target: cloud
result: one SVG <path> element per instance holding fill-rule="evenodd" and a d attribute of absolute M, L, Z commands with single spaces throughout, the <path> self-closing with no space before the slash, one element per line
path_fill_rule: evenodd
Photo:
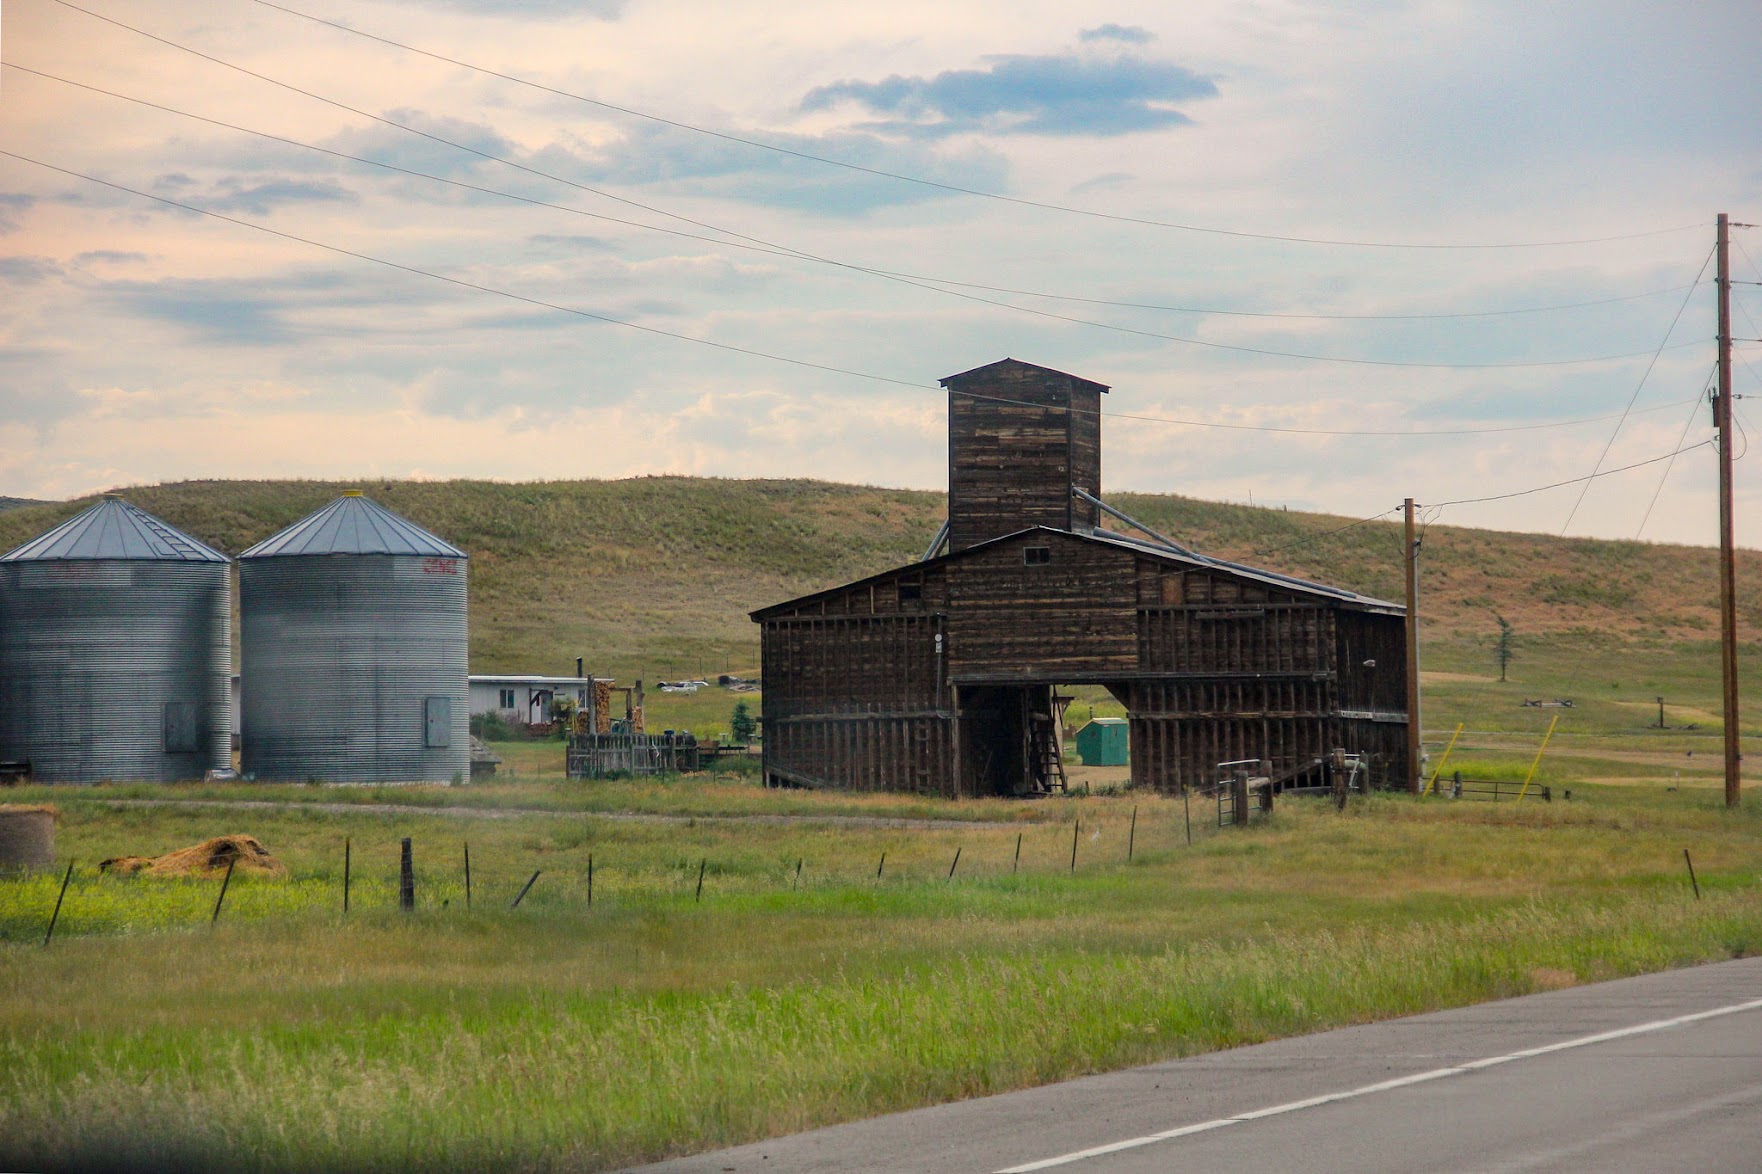
<path fill-rule="evenodd" d="M 626 0 L 404 0 L 413 6 L 462 12 L 471 15 L 546 20 L 582 16 L 588 16 L 603 20 L 615 20 L 621 17 Z"/>
<path fill-rule="evenodd" d="M 209 197 L 205 202 L 210 210 L 225 212 L 241 211 L 266 216 L 276 205 L 317 202 L 354 202 L 353 193 L 333 183 L 275 179 L 244 186 L 240 181 L 230 179 L 221 182 L 220 189 L 223 194 Z"/>
<path fill-rule="evenodd" d="M 571 252 L 597 252 L 613 250 L 614 246 L 608 240 L 587 235 L 552 234 L 535 234 L 527 238 L 528 243 L 548 251 Z"/>
<path fill-rule="evenodd" d="M 1147 44 L 1155 39 L 1155 34 L 1139 26 L 1126 26 L 1109 22 L 1096 27 L 1080 31 L 1078 35 L 1079 41 L 1085 43 L 1108 41 L 1139 45 Z"/>
<path fill-rule="evenodd" d="M 867 128 L 928 138 L 973 131 L 1001 134 L 1090 135 L 1111 136 L 1187 124 L 1192 121 L 1170 103 L 1214 97 L 1218 92 L 1214 81 L 1175 64 L 1126 55 L 1108 59 L 1062 53 L 1058 55 L 993 57 L 987 68 L 947 71 L 930 78 L 895 75 L 878 82 L 844 81 L 811 90 L 799 104 L 804 111 L 824 110 L 847 100 L 893 118 Z"/>
<path fill-rule="evenodd" d="M 189 327 L 199 343 L 272 347 L 300 339 L 307 333 L 290 321 L 291 315 L 319 310 L 335 313 L 344 321 L 358 322 L 363 312 L 386 301 L 386 286 L 333 272 L 317 271 L 251 278 L 168 278 L 157 280 L 99 282 L 91 295 L 106 307 L 134 317 Z M 333 338 L 346 327 L 328 323 L 324 333 Z"/>
<path fill-rule="evenodd" d="M 94 250 L 77 254 L 74 258 L 74 263 L 77 267 L 92 264 L 127 264 L 144 262 L 148 259 L 145 253 L 130 251 L 106 250 Z"/>
<path fill-rule="evenodd" d="M 34 197 L 20 193 L 0 193 L 0 235 L 5 235 L 17 231 L 20 226 L 19 214 L 29 210 L 36 202 Z"/>
<path fill-rule="evenodd" d="M 0 284 L 27 285 L 35 284 L 49 277 L 60 275 L 61 266 L 50 258 L 26 256 L 0 257 Z"/>
<path fill-rule="evenodd" d="M 277 206 L 318 202 L 355 202 L 356 196 L 349 190 L 329 181 L 296 179 L 283 176 L 257 177 L 247 179 L 231 176 L 220 179 L 204 192 L 203 185 L 186 174 L 174 173 L 158 176 L 152 186 L 168 198 L 211 211 L 226 213 L 242 212 L 257 215 L 267 215 Z"/>
<path fill-rule="evenodd" d="M 599 182 L 632 185 L 668 184 L 691 192 L 829 215 L 857 215 L 879 207 L 909 205 L 946 197 L 938 189 L 730 142 L 666 126 L 644 126 L 575 160 L 576 171 L 564 170 L 563 151 L 555 147 L 539 154 L 547 170 Z M 958 187 L 1004 187 L 1008 167 L 1001 157 L 979 146 L 951 152 L 916 143 L 898 143 L 868 133 L 834 132 L 820 136 L 767 133 L 766 141 L 788 149 L 885 171 L 909 174 Z"/>
<path fill-rule="evenodd" d="M 347 130 L 318 142 L 318 146 L 411 170 L 453 178 L 484 163 L 483 155 L 514 159 L 523 154 L 518 146 L 485 123 L 429 114 L 417 109 L 400 108 L 383 111 L 383 117 L 412 131 L 377 123 L 370 127 Z M 447 143 L 457 143 L 469 150 L 461 150 Z"/>

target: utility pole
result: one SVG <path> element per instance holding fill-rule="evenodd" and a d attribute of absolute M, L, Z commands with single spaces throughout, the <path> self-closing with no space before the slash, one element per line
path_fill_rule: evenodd
<path fill-rule="evenodd" d="M 1726 213 L 1717 216 L 1717 265 L 1718 331 L 1717 392 L 1714 404 L 1715 425 L 1718 431 L 1721 621 L 1725 787 L 1726 807 L 1735 809 L 1740 803 L 1740 774 L 1741 766 L 1736 645 L 1735 553 L 1733 509 L 1731 336 L 1730 313 L 1729 226 Z"/>
<path fill-rule="evenodd" d="M 1417 605 L 1418 599 L 1418 559 L 1419 545 L 1415 528 L 1415 501 L 1408 497 L 1404 502 L 1404 567 L 1406 591 L 1406 624 L 1407 698 L 1408 718 L 1407 735 L 1409 790 L 1415 794 L 1420 793 L 1423 771 L 1421 760 L 1421 724 Z"/>

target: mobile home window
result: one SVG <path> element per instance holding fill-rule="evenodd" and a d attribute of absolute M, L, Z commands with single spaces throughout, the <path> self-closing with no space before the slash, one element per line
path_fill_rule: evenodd
<path fill-rule="evenodd" d="M 499 708 L 506 710 L 512 710 L 515 706 L 515 690 L 511 689 L 501 689 L 499 692 Z"/>
<path fill-rule="evenodd" d="M 1025 547 L 1024 552 L 1024 565 L 1049 565 L 1052 560 L 1052 552 L 1050 547 Z"/>

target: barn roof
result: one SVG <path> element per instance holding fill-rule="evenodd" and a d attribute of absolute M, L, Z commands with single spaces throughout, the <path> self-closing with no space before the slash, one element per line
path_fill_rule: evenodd
<path fill-rule="evenodd" d="M 944 388 L 956 382 L 974 381 L 1012 372 L 1029 371 L 1071 380 L 1073 384 L 1096 389 L 1103 393 L 1109 392 L 1109 386 L 1054 369 L 1007 357 L 960 373 L 941 378 L 939 382 Z"/>
<path fill-rule="evenodd" d="M 762 608 L 749 613 L 752 620 L 761 621 L 776 613 L 889 578 L 903 571 L 940 565 L 967 558 L 996 545 L 1033 533 L 1110 546 L 1194 569 L 1214 569 L 1284 590 L 1321 597 L 1347 608 L 1403 615 L 1405 609 L 1400 605 L 1341 588 L 1315 583 L 1301 578 L 1202 555 L 1176 551 L 1152 542 L 1105 530 L 1082 532 L 1034 526 L 922 562 L 903 565 L 857 580 Z"/>
<path fill-rule="evenodd" d="M 47 560 L 111 560 L 226 563 L 226 556 L 119 497 L 108 496 L 44 534 L 0 557 L 0 561 L 13 562 Z"/>

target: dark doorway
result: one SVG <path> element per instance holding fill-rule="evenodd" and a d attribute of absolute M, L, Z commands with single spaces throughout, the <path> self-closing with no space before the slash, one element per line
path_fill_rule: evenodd
<path fill-rule="evenodd" d="M 1070 700 L 1050 684 L 958 685 L 959 713 L 960 793 L 975 796 L 1027 796 L 1065 790 L 1066 783 L 1062 760 L 1064 711 Z"/>

